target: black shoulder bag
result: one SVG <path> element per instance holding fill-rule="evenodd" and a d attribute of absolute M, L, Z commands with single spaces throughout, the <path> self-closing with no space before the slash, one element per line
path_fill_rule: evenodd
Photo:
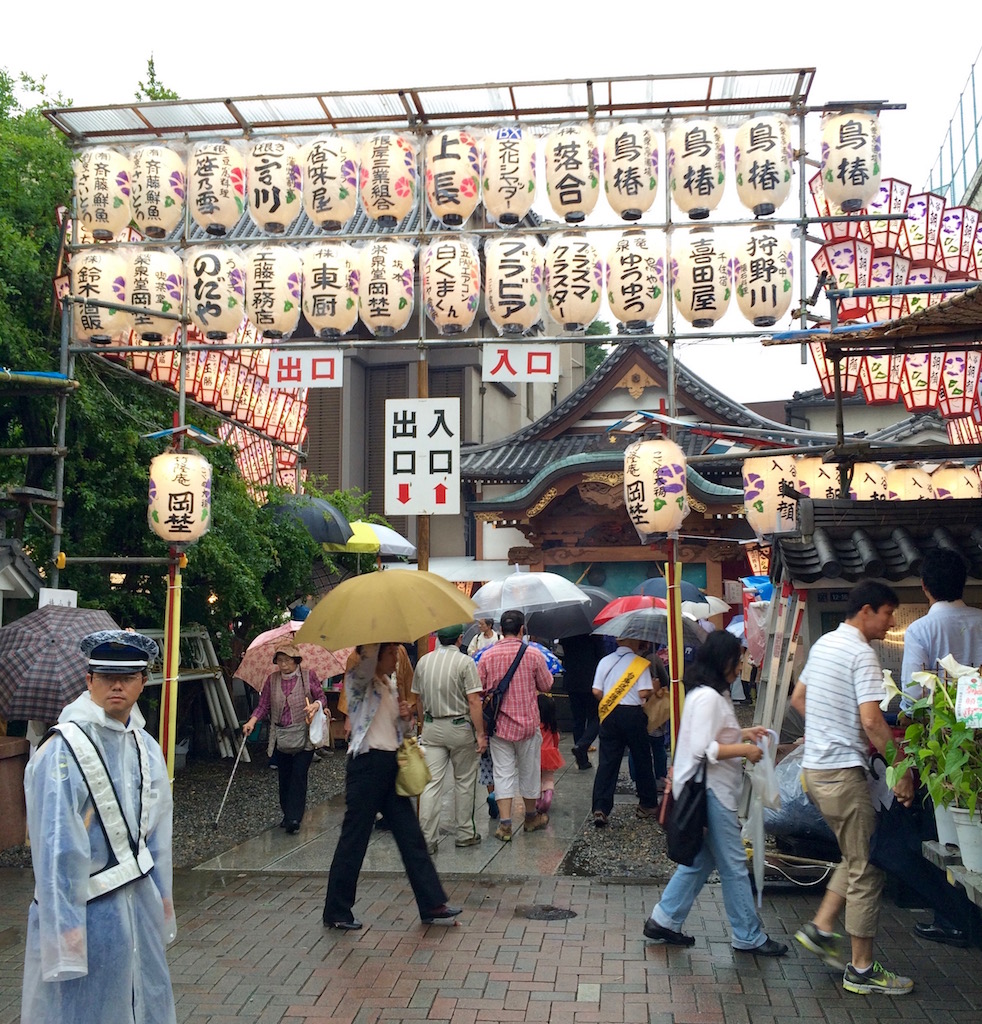
<path fill-rule="evenodd" d="M 527 644 L 522 643 L 513 661 L 504 676 L 495 687 L 483 695 L 482 702 L 482 712 L 486 737 L 490 738 L 494 733 L 496 719 L 505 695 L 508 690 L 510 683 L 527 648 Z"/>
<path fill-rule="evenodd" d="M 702 847 L 707 823 L 706 762 L 703 758 L 694 776 L 686 781 L 678 798 L 672 802 L 666 825 L 667 856 L 680 865 L 691 866 Z"/>

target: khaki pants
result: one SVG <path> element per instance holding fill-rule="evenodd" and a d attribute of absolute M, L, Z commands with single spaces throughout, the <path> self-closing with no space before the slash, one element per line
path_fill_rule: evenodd
<path fill-rule="evenodd" d="M 453 719 L 447 718 L 432 719 L 425 722 L 420 739 L 431 774 L 431 780 L 421 795 L 419 807 L 419 822 L 428 846 L 438 842 L 445 778 L 450 771 L 454 788 L 454 806 L 455 842 L 469 839 L 477 834 L 475 819 L 476 788 L 479 760 L 476 748 L 475 731 L 468 715 Z"/>
<path fill-rule="evenodd" d="M 859 767 L 825 770 L 803 769 L 803 776 L 809 798 L 818 809 L 837 838 L 842 858 L 826 887 L 846 900 L 845 927 L 850 937 L 871 938 L 876 934 L 880 909 L 880 900 L 885 877 L 884 872 L 869 863 L 870 840 L 875 826 L 875 813 L 867 786 L 865 770 Z"/>

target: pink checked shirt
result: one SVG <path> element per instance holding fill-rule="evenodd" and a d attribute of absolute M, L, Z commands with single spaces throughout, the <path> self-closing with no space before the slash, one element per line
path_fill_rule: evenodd
<path fill-rule="evenodd" d="M 537 691 L 550 692 L 554 680 L 548 669 L 544 656 L 534 648 L 529 648 L 525 653 L 512 679 L 498 715 L 494 735 L 505 741 L 519 741 L 533 736 L 539 729 L 540 722 L 537 701 Z M 519 649 L 521 642 L 517 637 L 506 637 L 493 645 L 484 653 L 477 665 L 483 691 L 487 692 L 495 687 L 507 672 Z"/>

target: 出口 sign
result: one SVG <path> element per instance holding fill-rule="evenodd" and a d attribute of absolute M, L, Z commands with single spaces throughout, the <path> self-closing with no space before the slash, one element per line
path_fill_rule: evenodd
<path fill-rule="evenodd" d="M 388 399 L 385 403 L 385 494 L 384 507 L 386 515 L 457 515 L 460 510 L 459 452 L 460 448 L 460 398 L 436 399 Z"/>
<path fill-rule="evenodd" d="M 482 380 L 505 383 L 544 382 L 556 382 L 559 378 L 559 344 L 519 344 L 493 343 L 482 345 Z"/>
<path fill-rule="evenodd" d="M 311 349 L 276 349 L 271 354 L 269 372 L 270 387 L 274 389 L 315 388 L 340 388 L 343 384 L 343 353 L 341 348 L 325 348 Z"/>

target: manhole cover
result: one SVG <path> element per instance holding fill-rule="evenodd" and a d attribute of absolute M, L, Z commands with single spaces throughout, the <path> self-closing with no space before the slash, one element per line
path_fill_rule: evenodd
<path fill-rule="evenodd" d="M 563 920 L 577 917 L 577 913 L 569 909 L 549 905 L 541 906 L 535 906 L 521 906 L 516 909 L 517 914 L 530 920 L 549 921 Z"/>

